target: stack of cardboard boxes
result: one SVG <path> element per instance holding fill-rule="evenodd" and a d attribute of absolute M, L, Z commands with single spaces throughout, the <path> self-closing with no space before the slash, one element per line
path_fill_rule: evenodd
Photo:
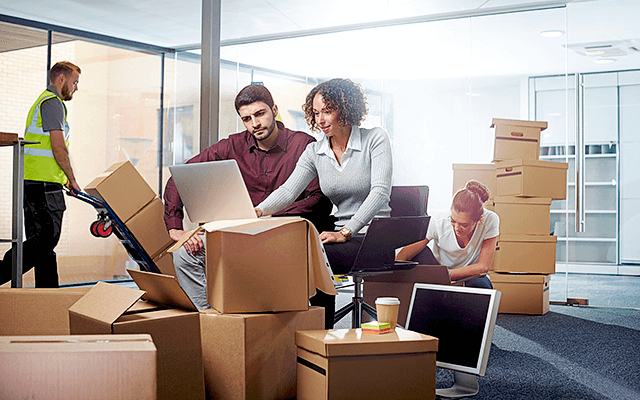
<path fill-rule="evenodd" d="M 123 223 L 163 274 L 175 275 L 172 258 L 166 251 L 174 242 L 168 234 L 163 220 L 164 210 L 163 202 L 130 162 L 126 161 L 116 163 L 92 180 L 84 189 L 86 193 L 106 203 Z"/>
<path fill-rule="evenodd" d="M 219 398 L 232 399 L 265 398 L 294 398 L 296 391 L 296 360 L 295 331 L 300 330 L 316 330 L 324 327 L 324 308 L 309 307 L 308 299 L 317 286 L 332 285 L 324 264 L 314 228 L 305 220 L 298 218 L 280 218 L 212 221 L 186 234 L 180 242 L 174 243 L 168 235 L 164 224 L 162 202 L 129 162 L 115 164 L 89 184 L 86 192 L 104 200 L 124 222 L 131 233 L 152 258 L 163 274 L 128 271 L 143 292 L 126 288 L 108 287 L 100 293 L 94 288 L 93 299 L 73 306 L 70 310 L 72 333 L 86 333 L 85 319 L 98 320 L 111 326 L 111 333 L 121 333 L 120 321 L 131 317 L 131 309 L 150 307 L 148 303 L 137 302 L 141 294 L 171 310 L 165 317 L 176 321 L 177 325 L 164 328 L 178 342 L 167 346 L 172 354 L 160 360 L 161 345 L 158 345 L 158 371 L 180 352 L 183 359 L 194 360 L 189 368 L 182 367 L 193 379 L 181 377 L 182 385 L 171 378 L 168 398 L 179 398 L 178 393 L 193 393 L 193 398 Z M 174 275 L 172 255 L 188 238 L 203 231 L 206 238 L 207 298 L 213 308 L 197 311 L 182 289 Z M 107 320 L 91 304 L 102 304 L 104 296 L 118 299 L 119 306 L 110 307 L 113 315 Z M 133 203 L 139 211 L 123 211 Z M 184 388 L 184 381 L 190 381 L 194 388 Z M 159 396 L 161 382 L 168 379 L 159 375 Z M 202 385 L 202 392 L 196 389 L 197 384 Z M 196 318 L 192 325 L 191 316 Z"/>
<path fill-rule="evenodd" d="M 500 218 L 500 234 L 490 276 L 494 288 L 502 292 L 500 313 L 543 314 L 549 310 L 549 275 L 555 273 L 556 236 L 550 236 L 550 201 L 566 199 L 566 172 L 569 164 L 543 161 L 538 160 L 540 137 L 540 132 L 548 127 L 546 122 L 494 119 L 492 125 L 495 129 L 494 164 L 454 164 L 454 193 L 472 178 L 486 184 L 494 197 L 485 203 L 485 207 L 496 212 Z"/>
<path fill-rule="evenodd" d="M 181 399 L 223 398 L 228 399 L 295 399 L 297 388 L 315 393 L 317 378 L 297 384 L 296 332 L 311 331 L 324 332 L 324 309 L 308 306 L 308 299 L 318 287 L 326 293 L 336 293 L 325 263 L 317 231 L 308 221 L 300 218 L 278 218 L 213 221 L 195 229 L 173 244 L 164 226 L 162 202 L 128 161 L 112 166 L 88 185 L 85 191 L 108 204 L 164 274 L 128 270 L 140 290 L 101 282 L 90 288 L 67 291 L 62 289 L 42 290 L 0 289 L 0 335 L 20 335 L 19 346 L 14 339 L 0 339 L 0 370 L 17 363 L 16 353 L 25 359 L 30 357 L 45 368 L 40 372 L 50 380 L 37 376 L 21 385 L 31 394 L 42 381 L 61 398 L 120 398 L 123 390 L 140 398 Z M 201 232 L 206 236 L 207 297 L 212 309 L 197 310 L 176 279 L 171 255 L 191 236 Z M 375 349 L 363 344 L 340 361 L 368 361 L 373 353 L 386 354 L 389 340 L 411 345 L 416 339 L 397 336 L 380 340 Z M 435 385 L 435 354 L 437 339 L 417 334 L 424 347 L 425 372 L 429 380 L 426 398 L 432 398 Z M 87 367 L 80 372 L 45 367 L 48 361 L 60 367 L 60 359 L 79 360 Z M 352 381 L 333 378 L 328 384 L 334 390 Z M 34 335 L 62 335 L 55 338 L 34 339 Z M 391 376 L 384 372 L 386 385 L 395 385 Z M 58 352 L 60 356 L 56 360 L 41 351 Z M 89 340 L 84 335 L 101 335 L 97 342 Z M 95 357 L 84 357 L 86 351 L 94 352 Z M 328 392 L 321 389 L 319 399 Z M 76 343 L 66 347 L 60 343 Z M 64 380 L 74 383 L 71 388 Z"/>
<path fill-rule="evenodd" d="M 86 294 L 85 288 L 66 289 L 0 289 L 0 372 L 0 398 L 85 399 L 142 398 L 155 400 L 157 391 L 156 346 L 149 334 L 132 334 L 120 335 L 116 338 L 108 334 L 70 336 L 69 315 L 68 309 Z"/>

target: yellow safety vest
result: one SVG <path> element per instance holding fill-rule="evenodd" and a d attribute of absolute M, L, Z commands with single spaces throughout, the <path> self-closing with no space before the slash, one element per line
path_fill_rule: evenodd
<path fill-rule="evenodd" d="M 31 108 L 27 118 L 25 133 L 24 137 L 25 141 L 41 142 L 39 144 L 25 145 L 24 166 L 24 179 L 29 180 L 60 183 L 64 185 L 68 180 L 66 175 L 55 160 L 52 150 L 50 133 L 42 130 L 41 104 L 45 101 L 55 97 L 63 104 L 65 111 L 65 123 L 64 136 L 67 149 L 69 146 L 69 126 L 67 122 L 67 108 L 61 98 L 49 90 L 45 90 L 39 97 Z"/>

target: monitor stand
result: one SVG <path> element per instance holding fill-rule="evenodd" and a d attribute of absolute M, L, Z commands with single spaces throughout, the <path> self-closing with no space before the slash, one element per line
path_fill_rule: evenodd
<path fill-rule="evenodd" d="M 476 395 L 479 391 L 479 386 L 476 375 L 462 372 L 454 371 L 454 383 L 451 388 L 436 389 L 436 397 L 445 398 L 459 398 Z"/>

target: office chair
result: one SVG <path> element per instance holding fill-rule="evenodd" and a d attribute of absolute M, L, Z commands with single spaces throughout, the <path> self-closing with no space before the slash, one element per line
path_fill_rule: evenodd
<path fill-rule="evenodd" d="M 425 185 L 421 186 L 393 186 L 391 189 L 390 199 L 391 217 L 402 217 L 427 216 L 427 209 L 429 188 Z M 350 273 L 353 279 L 354 291 L 354 295 L 351 302 L 335 312 L 334 323 L 338 322 L 350 312 L 352 313 L 352 328 L 359 328 L 362 321 L 363 312 L 369 314 L 372 318 L 377 319 L 375 308 L 365 302 L 363 298 L 363 285 L 365 276 L 370 276 L 380 274 L 375 272 L 368 272 L 364 273 Z M 387 271 L 383 273 L 392 273 L 392 271 Z"/>

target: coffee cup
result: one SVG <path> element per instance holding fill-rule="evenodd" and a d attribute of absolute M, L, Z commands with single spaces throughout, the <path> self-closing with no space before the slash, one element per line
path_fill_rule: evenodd
<path fill-rule="evenodd" d="M 400 302 L 398 298 L 394 297 L 378 297 L 375 302 L 376 306 L 377 318 L 378 322 L 388 322 L 391 326 L 391 330 L 395 329 L 397 322 L 399 308 Z"/>

